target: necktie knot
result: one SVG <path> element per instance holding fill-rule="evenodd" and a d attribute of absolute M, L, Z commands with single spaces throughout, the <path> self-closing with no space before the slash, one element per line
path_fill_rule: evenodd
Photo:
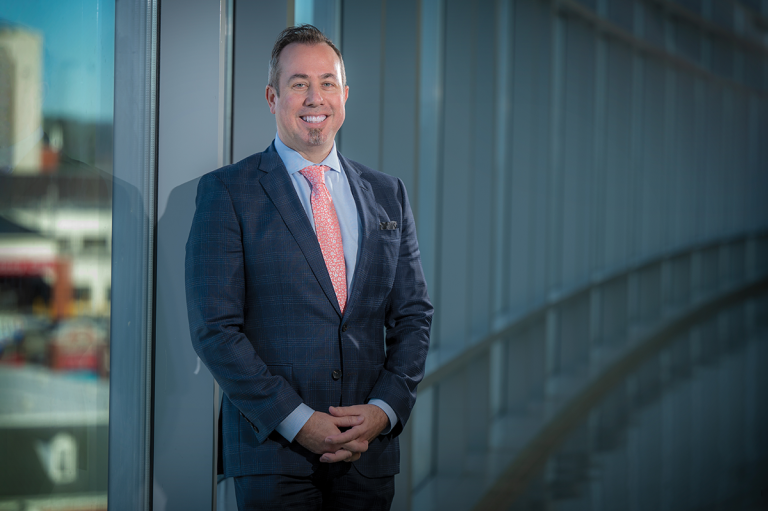
<path fill-rule="evenodd" d="M 319 182 L 325 187 L 324 174 L 325 172 L 330 169 L 328 166 L 320 165 L 315 165 L 306 167 L 299 172 L 306 177 L 312 186 L 314 188 Z"/>

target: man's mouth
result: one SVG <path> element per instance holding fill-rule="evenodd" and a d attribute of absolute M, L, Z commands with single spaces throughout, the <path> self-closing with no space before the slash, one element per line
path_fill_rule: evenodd
<path fill-rule="evenodd" d="M 320 123 L 324 121 L 327 117 L 326 115 L 318 115 L 316 116 L 304 116 L 300 117 L 306 122 L 309 123 Z"/>

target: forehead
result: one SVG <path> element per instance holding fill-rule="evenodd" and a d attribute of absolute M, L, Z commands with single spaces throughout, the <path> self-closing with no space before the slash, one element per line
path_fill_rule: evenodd
<path fill-rule="evenodd" d="M 280 56 L 280 72 L 286 79 L 290 79 L 293 75 L 298 74 L 313 76 L 318 76 L 332 74 L 339 78 L 340 74 L 340 62 L 338 57 L 332 48 L 328 45 L 324 43 L 312 44 L 291 43 L 284 48 Z"/>

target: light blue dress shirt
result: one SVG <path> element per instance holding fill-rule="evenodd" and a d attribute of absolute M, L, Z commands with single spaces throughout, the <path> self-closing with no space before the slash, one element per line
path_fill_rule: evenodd
<path fill-rule="evenodd" d="M 336 211 L 341 233 L 346 270 L 347 289 L 351 290 L 357 259 L 360 235 L 360 222 L 356 206 L 346 174 L 340 163 L 335 142 L 329 154 L 319 165 L 327 166 L 332 170 L 325 172 L 325 184 L 332 198 Z M 276 133 L 274 145 L 286 168 L 314 231 L 315 227 L 310 201 L 311 189 L 310 183 L 299 171 L 308 166 L 318 165 L 305 159 L 296 151 L 285 145 Z M 313 409 L 302 403 L 277 426 L 276 430 L 291 443 L 313 413 Z M 397 423 L 397 417 L 390 405 L 379 399 L 372 399 L 369 403 L 380 407 L 388 416 L 390 426 L 381 433 L 387 434 Z"/>

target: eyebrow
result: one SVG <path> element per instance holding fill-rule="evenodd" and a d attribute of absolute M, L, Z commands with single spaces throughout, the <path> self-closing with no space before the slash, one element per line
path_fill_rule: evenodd
<path fill-rule="evenodd" d="M 309 75 L 305 74 L 297 73 L 289 77 L 288 82 L 292 81 L 296 79 L 304 79 L 308 80 L 310 78 Z M 338 81 L 338 79 L 334 73 L 326 73 L 322 75 L 321 74 L 320 79 L 324 80 L 327 79 L 332 78 Z"/>

